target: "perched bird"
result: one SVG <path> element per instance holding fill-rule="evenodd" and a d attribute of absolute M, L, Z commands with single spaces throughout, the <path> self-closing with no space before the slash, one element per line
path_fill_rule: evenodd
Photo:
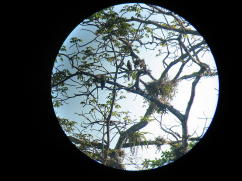
<path fill-rule="evenodd" d="M 105 76 L 103 75 L 101 75 L 100 78 L 101 89 L 102 91 L 105 86 L 106 80 L 105 81 Z"/>
<path fill-rule="evenodd" d="M 132 65 L 128 59 L 127 65 L 128 71 L 129 69 L 128 74 L 128 81 L 130 78 L 130 71 L 132 71 Z"/>
<path fill-rule="evenodd" d="M 134 61 L 134 68 L 137 68 L 139 66 L 140 62 L 140 60 L 138 59 Z"/>
<path fill-rule="evenodd" d="M 132 66 L 129 60 L 128 59 L 127 66 L 127 67 L 129 71 L 132 71 Z"/>
<path fill-rule="evenodd" d="M 100 83 L 101 87 L 101 89 L 102 91 L 105 86 L 106 80 L 105 75 L 99 74 L 100 75 L 96 75 L 96 80 L 93 81 L 96 82 Z"/>
<path fill-rule="evenodd" d="M 141 68 L 145 71 L 147 71 L 147 69 L 144 59 L 142 59 L 139 64 L 140 68 Z"/>

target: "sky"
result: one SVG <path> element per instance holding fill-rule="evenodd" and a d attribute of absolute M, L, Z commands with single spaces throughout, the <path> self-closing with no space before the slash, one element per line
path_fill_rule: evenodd
<path fill-rule="evenodd" d="M 218 100 L 218 94 L 219 86 L 218 77 L 211 78 L 202 78 L 199 82 L 196 88 L 196 94 L 188 120 L 189 134 L 193 134 L 194 132 L 199 136 L 203 131 L 204 126 L 208 127 L 211 122 L 213 117 L 215 113 Z M 143 100 L 139 95 L 135 96 L 131 93 L 126 93 L 127 100 L 120 103 L 124 110 L 130 111 L 133 119 L 139 120 L 139 117 L 143 115 L 146 110 L 146 107 L 142 107 L 144 106 Z M 79 122 L 80 121 L 80 117 L 74 113 L 80 112 L 80 99 L 73 99 L 68 102 L 70 103 L 54 109 L 57 116 L 67 118 L 71 120 Z M 171 104 L 177 109 L 183 112 L 188 101 L 190 94 L 190 89 L 192 81 L 185 81 L 180 83 L 178 88 L 177 93 Z M 160 76 L 161 69 L 158 67 L 161 67 L 160 57 L 155 57 L 153 52 L 147 51 L 144 49 L 140 52 L 139 56 L 145 60 L 148 66 L 148 68 L 152 70 L 152 74 L 156 77 Z M 69 35 L 64 42 L 63 45 L 70 46 L 69 41 L 71 37 L 79 37 L 85 41 L 91 36 L 88 32 L 81 30 L 84 27 L 78 25 Z M 159 158 L 160 152 L 157 153 L 155 147 L 149 146 L 148 149 L 139 150 L 136 155 L 138 164 L 140 162 L 139 157 L 152 159 Z M 153 121 L 148 125 L 140 131 L 147 131 L 151 133 L 147 135 L 147 139 L 153 139 L 158 136 L 162 134 L 160 130 L 158 122 Z M 202 62 L 208 63 L 211 67 L 216 68 L 216 64 L 212 54 L 207 52 L 201 59 Z M 163 116 L 164 123 L 171 125 L 175 124 L 176 120 L 174 116 L 170 114 Z M 126 167 L 127 170 L 137 170 L 131 165 Z M 191 67 L 189 71 L 189 67 L 186 72 L 194 72 L 194 69 Z M 127 150 L 126 150 L 127 155 L 131 153 Z M 117 10 L 121 8 L 121 6 L 117 8 Z M 57 62 L 54 66 L 58 66 Z M 130 161 L 124 160 L 128 163 Z M 207 118 L 209 119 L 202 119 Z"/>

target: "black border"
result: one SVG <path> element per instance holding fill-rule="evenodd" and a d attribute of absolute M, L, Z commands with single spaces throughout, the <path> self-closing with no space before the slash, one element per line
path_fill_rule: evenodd
<path fill-rule="evenodd" d="M 230 128 L 226 121 L 232 119 L 228 117 L 229 103 L 227 89 L 228 91 L 228 76 L 230 73 L 226 62 L 229 56 L 227 53 L 229 50 L 225 42 L 229 41 L 224 34 L 227 30 L 223 30 L 224 22 L 228 21 L 228 16 L 222 11 L 229 6 L 226 4 L 221 5 L 208 3 L 200 3 L 185 1 L 146 1 L 174 11 L 193 24 L 197 29 L 205 38 L 211 49 L 216 61 L 218 67 L 220 79 L 220 96 L 217 111 L 212 124 L 203 140 L 189 153 L 174 163 L 162 168 L 148 171 L 130 172 L 125 172 L 101 166 L 92 161 L 87 157 L 79 152 L 68 140 L 58 124 L 52 106 L 50 94 L 50 78 L 53 62 L 61 45 L 70 32 L 78 25 L 81 20 L 99 10 L 108 6 L 125 2 L 147 2 L 145 1 L 95 1 L 91 0 L 84 3 L 67 3 L 57 2 L 54 4 L 36 2 L 29 4 L 21 5 L 26 7 L 20 9 L 21 16 L 15 16 L 18 27 L 24 38 L 26 45 L 23 61 L 25 86 L 24 85 L 25 95 L 24 108 L 23 112 L 27 114 L 23 119 L 23 125 L 22 134 L 24 137 L 20 147 L 25 151 L 18 153 L 20 158 L 19 165 L 24 170 L 28 170 L 27 174 L 32 174 L 36 176 L 46 175 L 63 176 L 77 176 L 77 178 L 91 178 L 97 176 L 100 178 L 124 177 L 137 178 L 154 176 L 171 178 L 182 175 L 187 176 L 195 173 L 198 178 L 205 178 L 209 175 L 215 175 L 228 174 L 231 161 L 225 155 L 229 153 L 225 149 L 225 144 L 229 143 L 230 138 L 227 134 Z"/>

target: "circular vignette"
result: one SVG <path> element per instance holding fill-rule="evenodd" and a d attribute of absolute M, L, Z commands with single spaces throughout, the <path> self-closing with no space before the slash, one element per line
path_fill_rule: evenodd
<path fill-rule="evenodd" d="M 131 171 L 152 169 L 164 166 L 175 161 L 191 150 L 202 138 L 206 132 L 213 118 L 217 105 L 219 89 L 217 67 L 210 49 L 203 37 L 192 25 L 183 18 L 173 12 L 158 6 L 139 3 L 130 3 L 117 5 L 104 9 L 87 18 L 78 25 L 65 40 L 56 58 L 52 73 L 51 88 L 52 100 L 56 116 L 62 128 L 72 143 L 82 152 L 94 160 L 109 167 Z"/>

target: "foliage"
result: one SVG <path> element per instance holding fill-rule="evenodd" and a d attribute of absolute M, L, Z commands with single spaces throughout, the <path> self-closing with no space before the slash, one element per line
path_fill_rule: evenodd
<path fill-rule="evenodd" d="M 188 128 L 186 123 L 195 95 L 193 91 L 201 77 L 209 77 L 216 76 L 216 70 L 212 71 L 209 66 L 202 61 L 200 54 L 209 52 L 209 48 L 199 33 L 186 21 L 170 11 L 153 5 L 137 4 L 128 4 L 123 6 L 118 10 L 113 7 L 107 8 L 92 15 L 81 23 L 82 30 L 90 35 L 85 37 L 71 37 L 68 45 L 62 46 L 57 57 L 51 79 L 52 97 L 54 109 L 67 104 L 68 100 L 77 99 L 80 104 L 80 112 L 76 113 L 82 121 L 76 122 L 63 118 L 58 119 L 65 132 L 72 136 L 79 143 L 75 143 L 80 150 L 92 158 L 104 164 L 110 162 L 116 168 L 122 168 L 119 153 L 125 145 L 129 144 L 132 153 L 136 152 L 139 146 L 154 144 L 159 151 L 163 145 L 171 143 L 164 137 L 158 137 L 154 140 L 148 140 L 145 132 L 140 130 L 152 122 L 157 114 L 161 116 L 159 122 L 161 126 L 161 133 L 175 138 L 169 151 L 163 151 L 160 159 L 144 161 L 144 168 L 154 168 L 171 162 L 178 158 L 178 153 L 193 147 L 193 143 L 188 142 Z M 188 79 L 192 80 L 191 94 L 184 114 L 170 103 L 176 96 L 179 83 Z M 131 94 L 141 96 L 145 101 L 144 105 L 147 109 L 138 120 L 131 115 L 129 111 L 124 109 L 123 101 L 127 99 L 127 92 Z M 165 113 L 175 116 L 179 123 L 179 127 L 186 135 L 182 137 L 175 131 L 166 127 L 162 122 L 162 117 Z M 154 76 L 154 72 L 149 65 L 152 61 L 141 57 L 143 50 L 148 50 L 159 58 L 160 68 L 159 76 Z M 186 73 L 186 67 L 193 66 L 198 72 Z M 175 66 L 176 74 L 171 77 L 169 73 Z M 127 62 L 131 63 L 132 69 L 127 67 Z M 183 144 L 173 144 L 178 141 Z M 159 18 L 154 19 L 158 14 Z"/>
<path fill-rule="evenodd" d="M 154 160 L 149 159 L 145 159 L 143 163 L 143 167 L 147 169 L 147 168 L 151 169 L 167 165 L 168 164 L 175 161 L 175 160 L 179 158 L 178 156 L 177 158 L 177 152 L 178 152 L 181 145 L 182 144 L 173 144 L 170 148 L 169 150 L 163 151 L 161 153 L 161 158 L 157 159 L 156 157 Z M 196 145 L 197 141 L 190 141 L 188 150 L 190 150 Z"/>
<path fill-rule="evenodd" d="M 131 147 L 130 148 L 131 153 L 134 154 L 136 150 L 135 148 L 137 148 L 134 146 L 139 145 L 140 145 L 141 142 L 144 141 L 147 143 L 147 139 L 146 139 L 145 135 L 149 133 L 147 132 L 142 132 L 136 131 L 138 132 L 135 132 L 131 134 L 127 137 L 127 142 L 131 143 L 132 144 L 134 145 Z M 143 145 L 140 146 L 143 148 Z"/>
<path fill-rule="evenodd" d="M 63 118 L 58 118 L 58 120 L 60 124 L 64 130 L 64 131 L 68 133 L 72 133 L 74 131 L 74 127 L 76 123 L 77 122 L 73 121 Z"/>

